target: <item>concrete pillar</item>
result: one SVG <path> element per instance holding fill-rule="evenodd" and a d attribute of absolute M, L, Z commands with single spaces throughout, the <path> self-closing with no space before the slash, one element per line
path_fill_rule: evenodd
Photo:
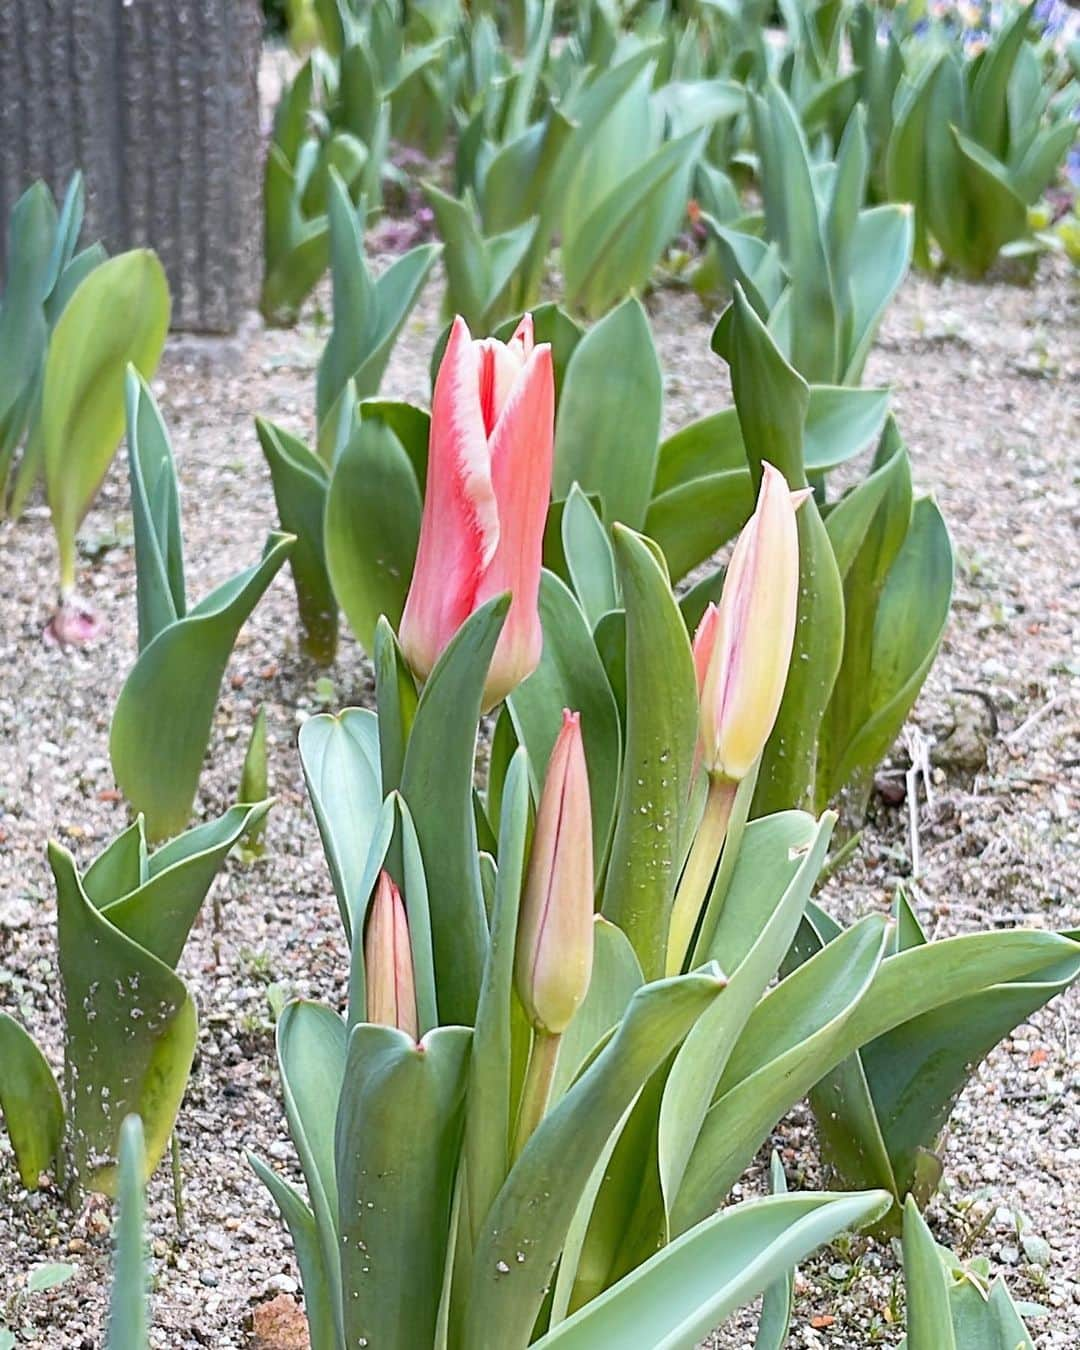
<path fill-rule="evenodd" d="M 15 199 L 38 176 L 61 193 L 75 167 L 83 169 L 87 194 L 86 242 L 100 237 L 111 253 L 142 244 L 154 247 L 163 261 L 172 289 L 174 327 L 219 333 L 234 330 L 243 311 L 256 303 L 261 270 L 262 158 L 257 81 L 262 25 L 260 0 L 0 0 L 0 222 L 6 222 Z"/>

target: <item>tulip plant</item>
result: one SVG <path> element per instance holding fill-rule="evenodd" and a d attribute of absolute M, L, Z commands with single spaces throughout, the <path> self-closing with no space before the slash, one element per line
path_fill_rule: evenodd
<path fill-rule="evenodd" d="M 19 515 L 36 480 L 42 475 L 59 553 L 59 603 L 46 631 L 46 640 L 79 644 L 100 634 L 100 618 L 76 590 L 76 532 L 95 497 L 119 443 L 124 423 L 124 378 L 129 362 L 147 377 L 156 369 L 168 328 L 170 301 L 165 275 L 155 253 L 138 249 L 108 259 L 98 243 L 76 253 L 83 215 L 83 182 L 78 174 L 71 181 L 59 215 L 45 184 L 37 182 L 16 202 L 9 228 L 7 267 L 9 281 L 0 306 L 0 375 L 5 376 L 0 401 L 0 513 Z M 8 485 L 14 454 L 25 436 L 25 445 L 8 499 Z"/>
<path fill-rule="evenodd" d="M 45 1057 L 27 1031 L 8 1014 L 0 1013 L 0 1102 L 22 1184 L 33 1189 L 47 1170 L 59 1179 L 74 1199 L 84 1188 L 112 1194 L 116 1185 L 116 1157 L 121 1123 L 130 1111 L 143 1117 L 147 1177 L 165 1150 L 186 1086 L 198 1036 L 195 1002 L 175 970 L 189 932 L 215 876 L 233 846 L 267 814 L 269 802 L 234 807 L 219 818 L 197 826 L 151 853 L 142 816 L 113 840 L 84 873 L 61 844 L 49 844 L 49 859 L 57 889 L 59 971 L 65 1011 L 63 1092 L 58 1087 Z"/>
<path fill-rule="evenodd" d="M 549 464 L 558 462 L 554 354 L 525 320 L 507 342 L 471 340 L 463 322 L 453 325 L 436 381 L 418 556 L 397 634 L 384 616 L 373 640 L 378 709 L 312 717 L 300 730 L 301 761 L 351 952 L 347 1009 L 294 1001 L 278 1020 L 277 1047 L 286 1109 L 308 1195 L 253 1158 L 294 1236 L 313 1347 L 564 1347 L 624 1344 L 689 1348 L 756 1292 L 781 1290 L 791 1264 L 842 1228 L 882 1222 L 893 1200 L 889 1190 L 774 1196 L 726 1206 L 732 1189 L 784 1111 L 865 1048 L 931 1018 L 952 1029 L 1008 982 L 1067 983 L 1080 947 L 1071 937 L 1016 929 L 899 946 L 885 917 L 874 913 L 793 965 L 784 961 L 806 918 L 834 820 L 795 809 L 748 819 L 764 745 L 783 717 L 788 659 L 799 651 L 803 551 L 825 534 L 813 495 L 768 461 L 715 609 L 705 608 L 693 646 L 656 544 L 624 524 L 610 531 L 610 581 L 623 609 L 600 640 L 571 587 L 543 566 Z M 563 506 L 566 540 L 607 538 L 588 497 L 579 490 Z M 477 734 L 482 713 L 500 703 L 482 791 L 475 786 Z"/>
<path fill-rule="evenodd" d="M 1078 133 L 1073 114 L 1080 101 L 1080 88 L 1074 80 L 1059 91 L 1045 77 L 1033 43 L 1027 40 L 1034 6 L 1022 4 L 975 61 L 965 61 L 953 47 L 938 53 L 900 83 L 895 100 L 895 122 L 885 153 L 885 175 L 890 196 L 913 203 L 915 211 L 915 257 L 920 266 L 930 266 L 930 238 L 937 244 L 946 264 L 974 277 L 986 273 L 1002 249 L 1030 247 L 1028 212 L 1055 177 Z"/>
<path fill-rule="evenodd" d="M 959 998 L 930 1013 L 901 1023 L 884 1036 L 862 1048 L 813 1089 L 810 1099 L 827 1163 L 839 1184 L 852 1187 L 881 1186 L 895 1197 L 885 1225 L 898 1234 L 905 1197 L 911 1194 L 922 1207 L 936 1190 L 942 1173 L 942 1142 L 953 1105 L 982 1060 L 997 1043 L 1080 976 L 1079 951 L 1044 968 L 986 990 L 976 999 Z M 842 929 L 823 911 L 811 902 L 789 958 L 795 964 L 839 937 Z M 928 941 L 904 894 L 894 904 L 891 949 L 896 953 L 922 948 Z"/>
<path fill-rule="evenodd" d="M 750 102 L 764 201 L 763 236 L 730 228 L 703 216 L 716 242 L 718 257 L 730 289 L 739 284 L 795 369 L 808 381 L 829 384 L 858 384 L 883 314 L 908 271 L 912 246 L 911 212 L 906 206 L 888 205 L 863 210 L 870 164 L 866 122 L 860 107 L 849 117 L 831 172 L 822 172 L 815 166 L 795 108 L 775 84 Z M 727 325 L 722 318 L 713 345 L 724 355 Z"/>
<path fill-rule="evenodd" d="M 42 467 L 41 388 L 49 338 L 63 309 L 81 280 L 107 257 L 100 243 L 76 252 L 83 221 L 85 195 L 81 174 L 74 174 L 58 211 L 46 184 L 38 180 L 15 202 L 8 225 L 5 273 L 9 281 L 0 303 L 0 446 L 0 515 L 19 516 Z M 15 456 L 21 444 L 25 447 L 16 469 Z"/>
<path fill-rule="evenodd" d="M 116 781 L 133 807 L 144 814 L 148 836 L 154 840 L 182 831 L 189 819 L 200 777 L 221 682 L 238 633 L 289 554 L 294 541 L 291 535 L 270 534 L 261 561 L 218 586 L 194 607 L 187 607 L 179 495 L 169 435 L 149 388 L 133 368 L 128 370 L 126 389 L 127 436 L 136 555 L 139 655 L 124 684 L 112 716 L 110 754 Z"/>
<path fill-rule="evenodd" d="M 983 1259 L 963 1264 L 946 1248 L 938 1246 L 913 1200 L 909 1199 L 904 1208 L 902 1249 L 907 1309 L 905 1337 L 898 1350 L 983 1350 L 994 1345 L 1014 1350 L 1036 1350 L 1023 1316 L 1045 1313 L 1038 1305 L 1017 1306 L 1002 1279 L 989 1280 L 989 1262 Z"/>

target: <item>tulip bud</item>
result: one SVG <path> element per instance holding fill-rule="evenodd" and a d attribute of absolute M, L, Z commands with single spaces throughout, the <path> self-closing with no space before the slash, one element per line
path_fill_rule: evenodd
<path fill-rule="evenodd" d="M 394 1026 L 410 1035 L 414 1040 L 418 1038 L 418 1023 L 412 955 L 405 907 L 398 888 L 386 872 L 381 871 L 377 882 L 367 922 L 364 944 L 366 987 L 366 1018 L 368 1022 Z"/>
<path fill-rule="evenodd" d="M 587 991 L 592 969 L 594 925 L 592 827 L 589 786 L 578 713 L 564 710 L 562 728 L 553 747 L 540 800 L 518 927 L 515 972 L 517 993 L 534 1028 L 556 1037 L 566 1029 Z"/>
<path fill-rule="evenodd" d="M 554 379 L 550 344 L 534 345 L 532 318 L 526 314 L 508 344 L 491 338 L 474 342 L 462 317 L 455 318 L 436 380 L 432 409 L 426 489 L 414 572 L 402 618 L 400 635 L 403 652 L 417 676 L 425 680 L 445 647 L 468 616 L 494 596 L 509 590 L 512 600 L 484 687 L 484 708 L 489 710 L 537 667 L 543 645 L 538 606 L 544 530 L 550 496 L 554 417 Z"/>
<path fill-rule="evenodd" d="M 787 678 L 794 638 L 798 602 L 799 568 L 798 536 L 795 512 L 808 492 L 791 492 L 782 474 L 770 463 L 763 463 L 763 478 L 755 512 L 739 536 L 726 575 L 719 607 L 710 604 L 694 637 L 693 651 L 699 691 L 701 756 L 709 775 L 737 781 L 746 776 L 762 751 L 775 723 Z"/>

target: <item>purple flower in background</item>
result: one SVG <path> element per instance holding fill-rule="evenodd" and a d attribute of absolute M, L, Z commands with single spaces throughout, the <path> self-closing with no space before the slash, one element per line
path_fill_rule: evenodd
<path fill-rule="evenodd" d="M 1074 145 L 1068 154 L 1065 167 L 1066 175 L 1070 183 L 1080 190 L 1080 145 Z"/>
<path fill-rule="evenodd" d="M 1037 0 L 1034 11 L 1034 16 L 1037 22 L 1041 24 L 1045 35 L 1052 37 L 1061 32 L 1068 16 L 1068 9 L 1063 0 Z"/>

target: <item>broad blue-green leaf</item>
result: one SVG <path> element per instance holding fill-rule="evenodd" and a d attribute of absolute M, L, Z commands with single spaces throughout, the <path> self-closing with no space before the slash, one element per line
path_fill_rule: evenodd
<path fill-rule="evenodd" d="M 613 532 L 620 580 L 626 607 L 627 714 L 620 796 L 602 907 L 605 915 L 625 932 L 635 949 L 647 980 L 664 971 L 669 914 L 688 838 L 686 821 L 697 732 L 696 680 L 688 635 L 666 578 L 646 540 L 621 526 Z"/>
<path fill-rule="evenodd" d="M 341 1018 L 332 1010 L 320 1004 L 298 1000 L 286 1005 L 276 1025 L 276 1044 L 283 1096 L 291 1135 L 305 1177 L 323 1274 L 331 1293 L 333 1320 L 341 1327 L 341 1258 L 338 1234 L 342 1228 L 338 1216 L 339 1200 L 335 1158 L 335 1121 L 345 1075 L 347 1043 L 346 1028 Z"/>
<path fill-rule="evenodd" d="M 158 633 L 186 614 L 186 597 L 178 488 L 171 446 L 165 424 L 148 385 L 133 366 L 127 368 L 125 388 L 126 430 L 135 544 L 139 646 L 140 653 Z"/>
<path fill-rule="evenodd" d="M 754 1009 L 784 957 L 798 929 L 805 905 L 820 871 L 831 834 L 832 820 L 827 818 L 817 825 L 799 812 L 757 820 L 745 831 L 712 949 L 718 964 L 730 973 L 727 989 L 688 1035 L 675 1058 L 665 1086 L 659 1120 L 659 1171 L 668 1213 L 673 1209 L 700 1130 L 725 1067 Z"/>
<path fill-rule="evenodd" d="M 556 426 L 552 490 L 555 497 L 566 497 L 576 481 L 583 492 L 599 496 L 604 523 L 620 522 L 636 529 L 643 523 L 652 491 L 662 411 L 662 386 L 660 370 L 647 319 L 640 302 L 631 297 L 589 331 L 573 351 L 562 390 Z"/>
<path fill-rule="evenodd" d="M 909 1198 L 905 1208 L 903 1227 L 903 1258 L 906 1298 L 907 1343 L 911 1350 L 958 1350 L 950 1311 L 946 1273 L 935 1242 L 914 1201 Z"/>
<path fill-rule="evenodd" d="M 931 498 L 921 498 L 914 504 L 910 528 L 887 576 L 874 614 L 869 663 L 868 698 L 865 718 L 851 726 L 848 738 L 829 753 L 832 772 L 828 790 L 834 794 L 859 768 L 872 769 L 888 751 L 906 719 L 936 655 L 948 618 L 952 590 L 954 563 L 950 537 L 940 510 Z"/>
<path fill-rule="evenodd" d="M 618 606 L 618 598 L 614 559 L 608 533 L 588 498 L 575 483 L 563 506 L 561 529 L 563 551 L 573 589 L 590 628 L 594 628 L 604 614 Z"/>
<path fill-rule="evenodd" d="M 464 1151 L 470 1247 L 490 1206 L 509 1172 L 513 1103 L 511 1099 L 512 1069 L 511 1010 L 518 911 L 525 871 L 529 810 L 528 767 L 525 751 L 518 750 L 511 761 L 502 795 L 498 848 L 499 863 L 492 914 L 491 937 L 478 1002 L 470 1061 Z"/>
<path fill-rule="evenodd" d="M 124 1119 L 120 1130 L 118 1177 L 118 1216 L 116 1225 L 112 1284 L 107 1331 L 107 1350 L 147 1350 L 147 1273 L 145 1255 L 144 1213 L 145 1209 L 144 1184 L 146 1165 L 142 1123 L 137 1115 Z"/>
<path fill-rule="evenodd" d="M 794 1306 L 795 1269 L 790 1269 L 767 1287 L 764 1292 L 754 1350 L 785 1350 Z M 775 1196 L 788 1193 L 783 1163 L 775 1149 L 770 1159 L 770 1189 Z"/>
<path fill-rule="evenodd" d="M 434 1345 L 450 1229 L 451 1204 L 461 1143 L 471 1030 L 453 1025 L 431 1031 L 419 1046 L 397 1028 L 362 1023 L 351 1031 L 336 1133 L 336 1165 L 339 1189 L 345 1344 L 420 1346 Z"/>
<path fill-rule="evenodd" d="M 136 249 L 99 265 L 83 280 L 65 308 L 51 336 L 45 366 L 43 400 L 44 467 L 47 495 L 59 549 L 61 592 L 72 592 L 75 580 L 75 533 L 109 466 L 124 427 L 124 380 L 130 363 L 146 378 L 153 374 L 162 350 L 169 321 L 170 301 L 164 270 L 153 251 Z"/>
<path fill-rule="evenodd" d="M 618 710 L 582 611 L 563 583 L 551 572 L 542 573 L 539 607 L 544 636 L 542 658 L 536 670 L 507 699 L 517 738 L 527 748 L 534 799 L 538 800 L 552 749 L 561 727 L 563 708 L 579 712 L 588 766 L 593 825 L 594 853 L 598 871 L 606 854 L 618 790 L 620 766 L 620 736 Z"/>
<path fill-rule="evenodd" d="M 384 613 L 395 627 L 399 623 L 411 579 L 419 533 L 422 503 L 413 465 L 392 428 L 376 416 L 362 417 L 334 465 L 326 501 L 325 544 L 328 573 L 336 596 L 356 636 L 368 652 L 373 651 L 376 622 Z"/>
<path fill-rule="evenodd" d="M 380 769 L 378 720 L 369 709 L 349 708 L 337 715 L 321 714 L 307 720 L 300 729 L 298 745 L 301 764 L 347 937 L 358 928 L 368 899 L 363 880 L 366 862 L 382 809 L 383 793 Z"/>
<path fill-rule="evenodd" d="M 165 1150 L 187 1081 L 196 1041 L 196 1009 L 184 985 L 168 966 L 113 925 L 88 899 L 70 853 L 55 843 L 49 845 L 49 859 L 57 886 L 59 963 L 67 1017 L 64 1086 L 69 1113 L 70 1162 L 74 1179 L 80 1185 L 112 1194 L 116 1184 L 115 1158 L 121 1121 L 130 1113 L 142 1117 L 146 1139 L 146 1176 L 150 1174 Z"/>
<path fill-rule="evenodd" d="M 629 291 L 643 288 L 665 248 L 673 238 L 684 215 L 695 168 L 704 146 L 705 133 L 693 131 L 661 146 L 648 159 L 619 182 L 582 218 L 564 217 L 562 256 L 568 298 L 572 307 L 596 318 Z"/>
<path fill-rule="evenodd" d="M 912 210 L 905 204 L 878 207 L 861 213 L 854 227 L 849 260 L 852 297 L 851 340 L 842 355 L 842 382 L 855 385 L 861 380 L 865 363 L 885 310 L 908 272 L 913 248 L 914 228 Z"/>
<path fill-rule="evenodd" d="M 677 582 L 734 538 L 753 512 L 755 498 L 749 469 L 743 467 L 695 478 L 655 497 L 650 504 L 645 521 L 645 533 L 662 547 L 673 580 Z"/>
<path fill-rule="evenodd" d="M 408 739 L 417 708 L 418 696 L 414 678 L 403 655 L 394 630 L 384 615 L 377 622 L 372 660 L 375 669 L 376 703 L 378 710 L 378 741 L 382 791 L 387 794 L 399 788 Z"/>
<path fill-rule="evenodd" d="M 338 607 L 327 570 L 324 536 L 324 521 L 328 482 L 327 472 L 321 460 L 301 441 L 273 423 L 256 418 L 256 432 L 269 468 L 282 531 L 295 535 L 296 541 L 290 557 L 290 566 L 296 591 L 301 627 L 301 649 L 322 665 L 331 663 L 337 649 Z"/>
<path fill-rule="evenodd" d="M 110 734 L 110 755 L 116 780 L 134 809 L 145 814 L 148 835 L 155 839 L 177 832 L 186 825 L 195 798 L 221 681 L 239 631 L 290 552 L 292 536 L 270 534 L 261 562 L 224 583 L 175 623 L 160 632 L 140 654 L 126 680 L 114 710 Z"/>
<path fill-rule="evenodd" d="M 64 1108 L 52 1071 L 36 1043 L 23 1027 L 5 1012 L 0 1012 L 0 1106 L 22 1183 L 28 1189 L 36 1188 L 41 1172 L 51 1168 L 57 1156 L 63 1134 Z"/>
<path fill-rule="evenodd" d="M 527 1344 L 581 1194 L 607 1141 L 641 1087 L 720 992 L 721 982 L 711 973 L 697 973 L 645 986 L 634 995 L 622 1021 L 583 1074 L 533 1133 L 485 1219 L 475 1253 L 466 1308 L 465 1343 L 479 1350 L 503 1350 L 509 1344 Z"/>
<path fill-rule="evenodd" d="M 489 602 L 470 617 L 447 646 L 428 679 L 419 702 L 402 773 L 401 791 L 413 815 L 428 881 L 433 945 L 441 1018 L 447 1024 L 473 1025 L 488 944 L 487 925 L 477 857 L 476 828 L 472 803 L 473 764 L 484 682 L 510 600 L 504 595 Z"/>
<path fill-rule="evenodd" d="M 270 1192 L 289 1231 L 300 1272 L 311 1350 L 343 1350 L 342 1336 L 336 1319 L 340 1319 L 340 1287 L 334 1292 L 328 1277 L 317 1227 L 311 1211 L 294 1187 L 279 1176 L 260 1159 L 249 1153 L 248 1160 L 254 1171 Z"/>
<path fill-rule="evenodd" d="M 818 731 L 841 661 L 844 622 L 843 595 L 839 571 L 814 498 L 805 501 L 797 514 L 800 570 L 799 597 L 795 636 L 787 683 L 774 729 L 763 753 L 754 805 L 755 815 L 810 804 L 815 780 Z M 732 387 L 754 482 L 760 482 L 762 461 L 769 461 L 781 470 L 792 488 L 805 486 L 807 480 L 803 458 L 803 426 L 809 401 L 807 385 L 782 355 L 745 298 L 737 290 L 733 305 Z"/>
<path fill-rule="evenodd" d="M 832 270 L 826 247 L 823 226 L 813 186 L 809 154 L 799 118 L 789 99 L 776 84 L 768 85 L 764 98 L 754 97 L 750 103 L 760 161 L 768 234 L 779 243 L 781 257 L 791 281 L 791 363 L 808 381 L 837 383 L 840 370 L 840 328 Z"/>
<path fill-rule="evenodd" d="M 537 1350 L 591 1350 L 595 1346 L 647 1345 L 653 1350 L 692 1350 L 725 1318 L 752 1299 L 818 1247 L 846 1230 L 862 1226 L 879 1216 L 885 1200 L 880 1191 L 851 1194 L 815 1193 L 768 1197 L 744 1202 L 701 1222 L 536 1342 Z"/>
<path fill-rule="evenodd" d="M 175 968 L 197 914 L 219 870 L 238 841 L 263 821 L 270 807 L 270 801 L 234 806 L 218 818 L 193 827 L 154 852 L 145 863 L 145 875 L 134 886 L 105 892 L 103 875 L 92 865 L 84 880 L 84 889 L 90 901 L 110 923 L 171 968 Z"/>

